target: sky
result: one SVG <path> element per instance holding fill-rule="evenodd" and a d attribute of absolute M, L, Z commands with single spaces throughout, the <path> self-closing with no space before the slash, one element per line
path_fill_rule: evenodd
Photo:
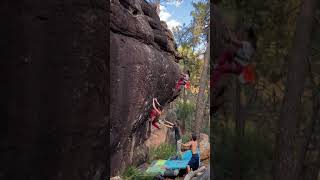
<path fill-rule="evenodd" d="M 193 9 L 192 2 L 197 2 L 200 0 L 181 0 L 181 2 L 178 2 L 174 0 L 162 4 L 160 6 L 160 20 L 165 21 L 167 24 L 169 29 L 172 31 L 172 28 L 177 26 L 181 26 L 184 24 L 188 25 L 190 24 L 192 19 L 191 12 Z M 201 52 L 205 50 L 205 44 L 200 44 L 199 46 L 194 49 L 197 51 L 201 51 Z"/>
<path fill-rule="evenodd" d="M 192 18 L 190 14 L 193 9 L 192 2 L 192 0 L 182 0 L 181 2 L 173 1 L 164 3 L 161 5 L 160 6 L 160 20 L 165 21 L 170 29 L 177 26 L 181 26 L 185 23 L 187 25 L 191 23 Z"/>

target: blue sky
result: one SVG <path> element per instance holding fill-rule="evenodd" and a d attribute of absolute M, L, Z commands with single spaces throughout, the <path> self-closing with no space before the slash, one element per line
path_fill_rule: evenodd
<path fill-rule="evenodd" d="M 169 2 L 164 3 L 160 5 L 160 20 L 165 21 L 167 24 L 170 30 L 174 27 L 178 26 L 182 26 L 184 24 L 188 25 L 190 24 L 192 19 L 191 12 L 193 9 L 192 2 L 197 2 L 201 0 L 181 0 L 181 2 L 177 2 L 176 0 L 169 0 Z M 196 46 L 196 51 L 201 51 L 202 53 L 205 49 L 205 44 L 200 44 L 197 48 Z"/>
<path fill-rule="evenodd" d="M 187 25 L 191 22 L 192 18 L 190 14 L 193 9 L 193 8 L 192 4 L 193 0 L 182 0 L 181 2 L 173 1 L 175 0 L 164 3 L 160 6 L 160 19 L 167 22 L 168 27 L 171 29 L 172 27 L 181 25 L 182 26 L 184 22 Z"/>

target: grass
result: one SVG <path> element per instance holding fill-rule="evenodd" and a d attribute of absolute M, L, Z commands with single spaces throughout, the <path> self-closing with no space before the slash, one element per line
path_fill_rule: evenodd
<path fill-rule="evenodd" d="M 190 141 L 190 137 L 189 133 L 188 133 L 184 135 L 183 134 L 181 138 L 183 143 L 189 142 Z"/>
<path fill-rule="evenodd" d="M 140 170 L 133 166 L 129 166 L 123 173 L 121 177 L 125 180 L 153 180 L 154 178 L 154 176 L 151 176 L 145 173 L 140 171 Z"/>
<path fill-rule="evenodd" d="M 148 163 L 152 163 L 152 161 L 157 160 L 164 160 L 168 159 L 172 156 L 175 155 L 176 151 L 175 145 L 167 144 L 165 143 L 155 148 L 150 148 Z M 124 180 L 153 180 L 155 176 L 151 176 L 146 173 L 141 171 L 137 168 L 133 166 L 129 166 L 129 167 L 125 169 L 121 176 Z"/>
<path fill-rule="evenodd" d="M 159 159 L 165 160 L 176 154 L 176 149 L 175 145 L 169 144 L 164 143 L 159 146 L 155 148 L 151 148 L 149 153 L 149 157 L 148 162 L 150 163 L 155 160 L 161 160 Z"/>

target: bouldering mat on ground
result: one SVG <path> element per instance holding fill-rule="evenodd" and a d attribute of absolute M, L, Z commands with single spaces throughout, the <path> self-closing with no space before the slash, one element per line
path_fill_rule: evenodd
<path fill-rule="evenodd" d="M 181 158 L 183 160 L 190 160 L 192 156 L 192 151 L 190 150 L 186 150 L 188 151 L 183 152 Z M 198 148 L 198 151 L 197 151 L 199 155 L 200 158 L 200 151 Z"/>
<path fill-rule="evenodd" d="M 186 169 L 187 165 L 189 161 L 190 160 L 157 160 L 159 161 L 154 161 L 151 165 L 146 171 L 147 173 L 152 174 L 159 174 L 163 175 L 166 170 L 171 169 L 169 170 L 182 169 Z"/>
<path fill-rule="evenodd" d="M 153 162 L 150 167 L 146 170 L 147 173 L 154 174 L 163 174 L 165 172 L 166 168 L 165 169 L 165 164 L 167 160 L 156 160 L 158 161 L 153 161 Z"/>
<path fill-rule="evenodd" d="M 183 153 L 182 154 L 181 159 L 184 160 L 188 160 L 189 162 L 190 158 L 191 160 L 192 154 L 191 150 L 188 150 Z"/>
<path fill-rule="evenodd" d="M 192 156 L 192 154 L 191 150 L 185 151 L 187 152 L 182 153 L 181 160 L 158 160 L 154 161 L 146 171 L 147 173 L 154 174 L 159 174 L 163 175 L 166 170 L 169 169 L 173 170 L 176 169 L 186 169 L 187 165 L 190 160 Z M 200 152 L 198 151 L 199 156 L 200 156 Z"/>
<path fill-rule="evenodd" d="M 184 169 L 186 168 L 189 161 L 190 160 L 167 160 L 165 164 L 165 167 L 169 169 Z"/>

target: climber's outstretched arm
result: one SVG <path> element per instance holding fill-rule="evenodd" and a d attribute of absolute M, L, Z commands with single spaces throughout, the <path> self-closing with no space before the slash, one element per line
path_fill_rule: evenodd
<path fill-rule="evenodd" d="M 164 123 L 162 124 L 168 128 L 173 128 L 173 126 L 168 125 Z"/>
<path fill-rule="evenodd" d="M 163 121 L 171 125 L 172 127 L 174 124 L 168 121 L 165 120 Z"/>

